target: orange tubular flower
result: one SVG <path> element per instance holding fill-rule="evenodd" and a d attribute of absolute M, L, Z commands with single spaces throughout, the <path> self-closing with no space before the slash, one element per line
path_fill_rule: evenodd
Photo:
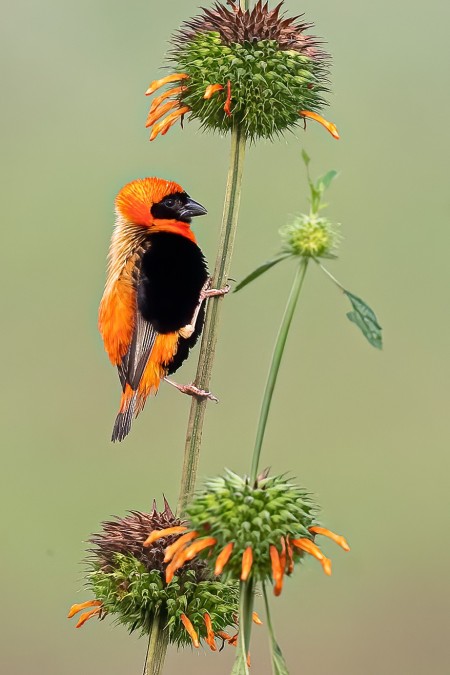
<path fill-rule="evenodd" d="M 153 141 L 161 132 L 161 135 L 165 135 L 171 127 L 176 121 L 190 110 L 189 106 L 184 106 L 170 114 L 164 119 L 157 123 L 154 127 L 150 137 L 150 141 Z"/>
<path fill-rule="evenodd" d="M 231 118 L 231 99 L 232 101 L 231 92 L 231 82 L 232 81 L 228 80 L 227 85 L 227 98 L 224 106 L 224 110 L 227 116 Z"/>
<path fill-rule="evenodd" d="M 165 549 L 165 553 L 164 562 L 169 562 L 176 557 L 176 554 L 189 542 L 194 539 L 199 535 L 196 531 L 191 531 L 183 535 L 178 539 L 170 546 Z"/>
<path fill-rule="evenodd" d="M 101 615 L 102 607 L 102 602 L 98 600 L 92 600 L 79 604 L 75 604 L 71 607 L 67 618 L 71 618 L 76 615 L 80 611 L 89 607 L 94 607 L 90 611 L 83 613 L 80 617 L 76 625 L 76 628 L 80 628 L 92 617 L 96 615 Z"/>
<path fill-rule="evenodd" d="M 325 120 L 322 116 L 317 113 L 310 111 L 302 110 L 298 113 L 305 118 L 309 118 L 314 120 L 320 123 L 337 141 L 340 137 L 336 125 Z"/>
<path fill-rule="evenodd" d="M 242 565 L 241 578 L 240 576 L 241 581 L 246 581 L 248 578 L 252 567 L 253 561 L 253 556 L 252 547 L 250 546 L 245 549 L 242 558 Z"/>
<path fill-rule="evenodd" d="M 194 647 L 199 649 L 200 645 L 198 635 L 188 617 L 183 613 L 180 618 L 187 632 L 191 638 Z"/>
<path fill-rule="evenodd" d="M 284 568 L 282 568 L 280 558 L 278 551 L 274 545 L 269 546 L 269 551 L 271 559 L 272 569 L 274 584 L 274 593 L 277 597 L 281 594 L 283 583 Z"/>
<path fill-rule="evenodd" d="M 252 614 L 252 621 L 257 625 L 263 625 L 261 620 L 258 614 L 254 611 Z"/>
<path fill-rule="evenodd" d="M 213 95 L 219 91 L 221 91 L 225 88 L 220 84 L 211 84 L 206 88 L 205 93 L 203 98 L 208 101 Z"/>
<path fill-rule="evenodd" d="M 179 534 L 185 532 L 188 528 L 185 526 L 176 526 L 158 530 L 154 530 L 148 537 L 143 544 L 144 547 L 149 547 L 156 541 L 160 538 L 169 536 L 175 534 Z"/>
<path fill-rule="evenodd" d="M 206 641 L 212 651 L 216 651 L 217 647 L 215 641 L 215 635 L 212 626 L 211 618 L 209 614 L 205 612 L 204 617 L 205 625 L 207 630 L 207 634 Z"/>
<path fill-rule="evenodd" d="M 158 107 L 152 111 L 150 111 L 146 121 L 146 128 L 148 128 L 154 124 L 169 111 L 176 107 L 179 107 L 179 102 L 175 100 L 166 103 Z"/>
<path fill-rule="evenodd" d="M 156 91 L 166 84 L 172 83 L 184 79 L 188 79 L 189 75 L 182 73 L 175 73 L 158 80 L 153 81 L 145 93 L 146 96 L 152 95 Z"/>
<path fill-rule="evenodd" d="M 221 574 L 231 555 L 234 547 L 234 542 L 229 542 L 222 550 L 218 556 L 216 562 L 214 573 L 217 576 Z"/>
<path fill-rule="evenodd" d="M 292 544 L 298 548 L 306 552 L 314 557 L 321 563 L 325 573 L 329 576 L 331 575 L 331 561 L 327 558 L 324 555 L 320 550 L 319 547 L 310 540 L 306 538 L 301 538 L 292 540 Z"/>
<path fill-rule="evenodd" d="M 343 536 L 337 534 L 325 528 L 317 526 L 309 527 L 309 531 L 313 534 L 317 534 L 325 536 L 329 538 L 346 551 L 350 551 L 350 548 L 346 540 Z"/>
<path fill-rule="evenodd" d="M 154 99 L 151 105 L 149 114 L 155 111 L 158 106 L 167 98 L 171 96 L 177 96 L 186 90 L 186 86 L 178 86 L 180 87 L 175 87 L 168 90 L 159 96 Z"/>
<path fill-rule="evenodd" d="M 79 604 L 74 604 L 70 609 L 67 618 L 71 618 L 76 614 L 82 610 L 91 607 L 99 607 L 102 605 L 101 601 L 96 600 L 92 600 Z"/>
<path fill-rule="evenodd" d="M 179 550 L 166 569 L 166 583 L 170 583 L 176 571 L 182 567 L 186 562 L 191 560 L 203 550 L 216 544 L 216 539 L 209 537 L 208 538 L 204 538 L 197 541 L 183 549 Z"/>
<path fill-rule="evenodd" d="M 287 563 L 288 567 L 287 572 L 288 575 L 292 574 L 294 569 L 293 550 L 290 541 L 289 536 L 287 536 L 286 539 L 286 543 Z"/>

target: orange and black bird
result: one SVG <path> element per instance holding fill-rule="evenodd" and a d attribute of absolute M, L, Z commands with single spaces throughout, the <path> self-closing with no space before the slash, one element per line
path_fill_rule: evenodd
<path fill-rule="evenodd" d="M 184 361 L 200 335 L 204 319 L 204 301 L 207 297 L 224 294 L 228 289 L 219 290 L 211 289 L 206 262 L 190 227 L 192 217 L 206 214 L 206 209 L 194 200 L 177 183 L 157 178 L 145 178 L 132 181 L 120 190 L 115 201 L 116 221 L 110 245 L 107 279 L 99 310 L 99 329 L 111 362 L 117 367 L 122 388 L 122 398 L 112 434 L 112 441 L 122 441 L 130 431 L 133 418 L 141 412 L 150 393 L 156 393 L 161 379 L 176 371 Z M 183 392 L 213 398 L 208 392 L 204 392 L 191 385 L 182 386 L 168 381 Z"/>

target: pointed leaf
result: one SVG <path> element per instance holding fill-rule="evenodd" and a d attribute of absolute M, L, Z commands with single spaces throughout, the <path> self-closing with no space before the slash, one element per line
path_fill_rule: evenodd
<path fill-rule="evenodd" d="M 357 325 L 370 344 L 376 348 L 382 349 L 382 329 L 378 322 L 375 314 L 371 308 L 360 298 L 354 295 L 345 289 L 344 293 L 349 299 L 354 311 L 347 313 L 348 319 Z"/>
<path fill-rule="evenodd" d="M 244 657 L 243 657 L 241 649 L 238 646 L 238 652 L 236 655 L 235 661 L 230 675 L 249 675 L 249 671 L 248 666 Z"/>
<path fill-rule="evenodd" d="M 310 158 L 306 151 L 303 148 L 302 150 L 302 158 L 306 167 L 308 167 L 310 162 Z"/>
<path fill-rule="evenodd" d="M 333 180 L 337 177 L 338 173 L 336 170 L 331 170 L 319 178 L 318 178 L 316 183 L 316 187 L 322 194 L 329 187 Z"/>
<path fill-rule="evenodd" d="M 289 675 L 288 668 L 280 648 L 274 637 L 272 637 L 272 657 L 273 675 Z"/>
<path fill-rule="evenodd" d="M 279 262 L 293 255 L 289 252 L 284 252 L 279 254 L 273 258 L 265 262 L 257 268 L 239 283 L 233 291 L 236 292 L 240 290 L 248 284 L 257 278 L 269 269 Z"/>

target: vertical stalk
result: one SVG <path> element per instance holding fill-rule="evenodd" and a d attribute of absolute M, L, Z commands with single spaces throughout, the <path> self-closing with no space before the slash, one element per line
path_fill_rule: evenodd
<path fill-rule="evenodd" d="M 245 148 L 245 138 L 242 129 L 237 125 L 232 129 L 231 140 L 231 151 L 219 245 L 214 272 L 212 280 L 213 287 L 222 288 L 227 282 L 230 269 L 234 242 L 238 219 Z M 186 436 L 180 495 L 178 505 L 178 512 L 182 512 L 193 493 L 195 485 L 207 400 L 193 396 L 192 400 Z M 208 303 L 196 376 L 193 384 L 201 389 L 208 390 L 209 388 L 217 341 L 222 298 L 211 298 Z"/>
<path fill-rule="evenodd" d="M 291 290 L 275 345 L 265 389 L 261 408 L 253 454 L 252 464 L 250 476 L 251 483 L 254 483 L 258 474 L 258 469 L 262 445 L 272 398 L 287 338 L 295 309 L 307 270 L 308 262 L 308 258 L 302 258 L 296 272 Z"/>
<path fill-rule="evenodd" d="M 164 613 L 155 614 L 149 637 L 146 660 L 144 666 L 143 675 L 160 675 L 162 671 L 169 641 L 168 629 L 166 628 L 167 618 Z"/>

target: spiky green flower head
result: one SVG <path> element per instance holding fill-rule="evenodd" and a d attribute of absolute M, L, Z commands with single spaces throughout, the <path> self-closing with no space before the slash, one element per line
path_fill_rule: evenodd
<path fill-rule="evenodd" d="M 230 580 L 246 581 L 252 577 L 256 582 L 272 578 L 274 582 L 274 592 L 278 595 L 281 591 L 284 575 L 293 573 L 294 563 L 301 560 L 305 552 L 319 559 L 327 575 L 331 573 L 331 562 L 323 554 L 314 542 L 316 533 L 334 537 L 342 546 L 345 539 L 322 528 L 317 522 L 318 508 L 308 492 L 285 476 L 269 476 L 265 472 L 253 483 L 246 477 L 242 477 L 227 470 L 224 475 L 207 481 L 203 490 L 198 493 L 187 509 L 193 539 L 171 564 L 171 573 L 176 573 L 178 566 L 198 555 L 214 568 L 214 573 Z"/>
<path fill-rule="evenodd" d="M 296 256 L 319 258 L 326 258 L 335 257 L 335 255 L 340 238 L 337 226 L 330 222 L 327 218 L 326 218 L 313 213 L 309 214 L 300 214 L 291 222 L 279 230 L 283 241 L 283 249 L 288 252 Z"/>
<path fill-rule="evenodd" d="M 239 125 L 248 139 L 271 138 L 304 122 L 307 116 L 320 121 L 338 138 L 337 129 L 317 114 L 326 104 L 323 94 L 327 92 L 329 57 L 320 47 L 321 41 L 306 32 L 313 26 L 295 17 L 287 17 L 281 13 L 283 1 L 273 9 L 259 0 L 252 9 L 242 10 L 237 0 L 215 3 L 211 9 L 204 9 L 200 15 L 185 22 L 174 37 L 171 59 L 176 71 L 180 73 L 180 87 L 174 88 L 180 108 L 166 119 L 190 112 L 191 119 L 198 119 L 205 129 L 226 133 L 235 125 Z M 160 122 L 162 133 L 166 132 L 165 122 Z M 152 126 L 154 117 L 149 116 L 148 126 Z"/>
<path fill-rule="evenodd" d="M 114 617 L 117 623 L 125 625 L 130 632 L 137 630 L 142 634 L 149 634 L 155 617 L 162 617 L 163 623 L 169 627 L 170 642 L 182 647 L 193 643 L 197 648 L 203 639 L 212 650 L 216 649 L 215 638 L 216 634 L 236 625 L 236 618 L 238 611 L 238 584 L 215 579 L 204 560 L 194 560 L 184 565 L 170 583 L 166 583 L 165 547 L 176 543 L 187 529 L 173 514 L 166 501 L 165 510 L 159 514 L 155 505 L 151 513 L 131 512 L 128 516 L 103 523 L 102 533 L 93 536 L 90 540 L 94 545 L 88 563 L 87 586 L 96 599 L 71 608 L 70 617 L 87 607 L 95 608 L 80 617 L 77 628 L 92 616 L 96 615 L 102 618 L 108 614 Z M 171 532 L 163 542 L 158 538 L 154 540 L 151 535 L 162 530 Z"/>

